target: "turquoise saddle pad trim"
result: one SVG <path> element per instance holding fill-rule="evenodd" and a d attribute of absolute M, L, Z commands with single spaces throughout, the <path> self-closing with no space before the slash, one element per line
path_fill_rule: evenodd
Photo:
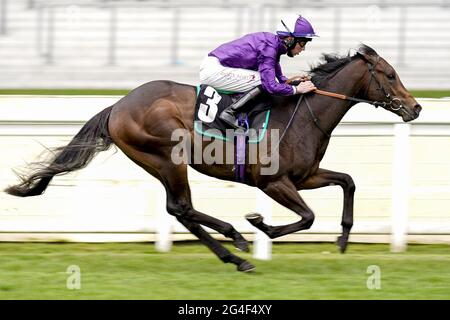
<path fill-rule="evenodd" d="M 262 128 L 258 137 L 251 139 L 248 140 L 248 143 L 256 144 L 263 140 L 264 137 L 267 130 L 268 121 L 270 116 L 270 111 L 272 110 L 268 110 L 267 112 L 266 110 L 266 116 Z M 224 141 L 229 141 L 231 140 L 221 134 L 220 135 L 212 133 L 210 133 L 207 131 L 202 130 L 201 126 L 196 122 L 194 122 L 194 130 L 198 133 L 205 136 L 210 137 L 211 137 Z M 237 93 L 239 92 L 221 90 L 215 89 L 220 93 L 230 94 Z M 197 93 L 197 97 L 198 97 L 200 90 L 200 85 L 196 86 Z"/>

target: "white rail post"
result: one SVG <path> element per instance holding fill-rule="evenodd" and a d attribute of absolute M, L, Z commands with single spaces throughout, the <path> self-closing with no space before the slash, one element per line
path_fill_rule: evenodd
<path fill-rule="evenodd" d="M 406 250 L 407 244 L 408 218 L 408 204 L 410 192 L 410 124 L 394 124 L 394 153 L 392 179 L 392 209 L 391 222 L 392 226 L 391 233 L 391 252 L 402 252 Z"/>
<path fill-rule="evenodd" d="M 270 238 L 266 234 L 259 230 L 257 230 L 255 234 L 254 245 L 254 249 L 253 258 L 261 260 L 271 260 L 272 243 Z M 270 198 L 258 189 L 256 196 L 256 212 L 260 213 L 264 217 L 264 221 L 266 224 L 270 224 L 272 219 L 272 204 Z"/>
<path fill-rule="evenodd" d="M 164 188 L 158 186 L 155 191 L 156 191 L 156 203 L 155 207 L 156 213 L 155 212 L 156 220 L 156 237 L 155 246 L 157 251 L 164 252 L 168 252 L 171 250 L 172 242 L 171 234 L 172 224 L 172 217 L 167 213 L 166 206 L 166 194 Z"/>

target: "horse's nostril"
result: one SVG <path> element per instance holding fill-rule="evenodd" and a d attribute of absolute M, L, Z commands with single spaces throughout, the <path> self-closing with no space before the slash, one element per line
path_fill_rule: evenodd
<path fill-rule="evenodd" d="M 421 104 L 416 104 L 413 109 L 416 116 L 418 116 L 422 109 L 423 108 L 419 105 Z"/>

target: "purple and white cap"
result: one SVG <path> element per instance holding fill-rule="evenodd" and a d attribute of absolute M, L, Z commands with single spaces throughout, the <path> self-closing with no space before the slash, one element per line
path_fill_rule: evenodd
<path fill-rule="evenodd" d="M 288 36 L 300 37 L 305 38 L 309 38 L 318 37 L 309 21 L 300 15 L 293 18 L 286 18 L 282 20 L 276 32 L 278 35 L 283 37 Z"/>

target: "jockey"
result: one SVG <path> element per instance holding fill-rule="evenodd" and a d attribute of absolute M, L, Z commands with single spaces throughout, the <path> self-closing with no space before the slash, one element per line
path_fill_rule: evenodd
<path fill-rule="evenodd" d="M 294 57 L 305 49 L 307 42 L 312 40 L 316 35 L 311 24 L 302 15 L 290 20 L 281 20 L 281 26 L 275 34 L 268 32 L 259 32 L 246 35 L 236 40 L 223 44 L 208 54 L 200 66 L 200 82 L 222 90 L 242 92 L 246 92 L 242 97 L 224 110 L 219 117 L 233 128 L 237 128 L 236 113 L 249 101 L 253 99 L 263 90 L 271 94 L 287 96 L 306 93 L 316 89 L 308 76 L 294 79 L 301 80 L 300 85 L 289 85 L 293 79 L 289 79 L 282 74 L 280 63 L 280 56 L 285 53 L 290 57 Z"/>

